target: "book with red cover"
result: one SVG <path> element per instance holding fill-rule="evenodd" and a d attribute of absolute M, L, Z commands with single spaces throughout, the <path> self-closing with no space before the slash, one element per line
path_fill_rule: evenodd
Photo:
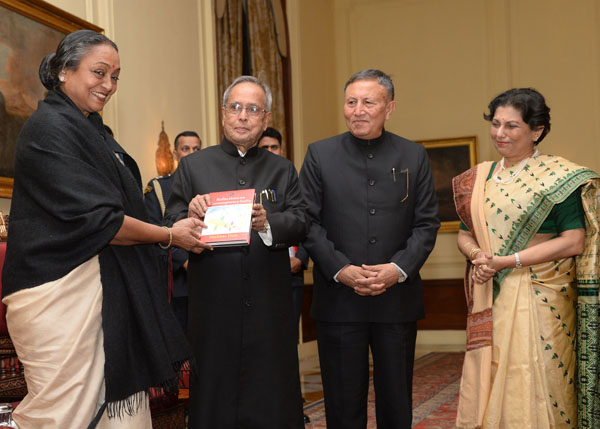
<path fill-rule="evenodd" d="M 200 240 L 215 247 L 250 245 L 252 208 L 255 200 L 255 189 L 248 189 L 246 190 L 238 190 L 210 193 L 211 204 L 207 210 L 204 218 L 204 222 L 208 227 L 203 230 Z"/>

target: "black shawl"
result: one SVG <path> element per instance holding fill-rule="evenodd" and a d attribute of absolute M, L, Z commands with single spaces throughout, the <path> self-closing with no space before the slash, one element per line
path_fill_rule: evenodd
<path fill-rule="evenodd" d="M 109 415 L 135 412 L 140 396 L 124 401 L 135 393 L 147 391 L 150 386 L 169 386 L 176 382 L 177 369 L 191 357 L 191 351 L 179 326 L 168 305 L 166 288 L 162 285 L 156 245 L 117 246 L 108 244 L 121 227 L 125 215 L 146 221 L 139 171 L 135 162 L 105 130 L 100 115 L 92 112 L 87 119 L 68 97 L 60 91 L 50 91 L 24 126 L 18 141 L 15 160 L 15 181 L 10 215 L 11 222 L 2 280 L 4 296 L 25 288 L 31 288 L 60 278 L 95 255 L 99 255 L 101 280 L 103 293 L 102 312 L 104 337 L 106 398 Z"/>

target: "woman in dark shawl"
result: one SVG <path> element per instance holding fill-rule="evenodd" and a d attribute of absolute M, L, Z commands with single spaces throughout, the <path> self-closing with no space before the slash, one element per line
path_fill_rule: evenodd
<path fill-rule="evenodd" d="M 15 178 L 10 217 L 11 228 L 3 274 L 3 301 L 7 306 L 7 320 L 11 337 L 24 368 L 29 393 L 13 413 L 19 428 L 147 428 L 151 426 L 147 392 L 151 386 L 167 387 L 175 383 L 178 368 L 190 359 L 191 352 L 162 291 L 156 245 L 166 248 L 172 245 L 197 253 L 208 247 L 199 241 L 201 221 L 185 219 L 168 228 L 147 224 L 140 174 L 135 162 L 105 130 L 99 111 L 116 91 L 120 68 L 117 46 L 105 36 L 92 31 L 82 30 L 67 35 L 55 52 L 45 58 L 40 65 L 40 79 L 49 92 L 25 125 L 19 137 L 15 159 Z"/>

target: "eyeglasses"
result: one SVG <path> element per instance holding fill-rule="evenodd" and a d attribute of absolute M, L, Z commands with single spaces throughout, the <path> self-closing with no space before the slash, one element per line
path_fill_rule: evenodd
<path fill-rule="evenodd" d="M 247 115 L 254 118 L 259 117 L 263 113 L 267 111 L 256 105 L 244 106 L 237 102 L 233 102 L 223 106 L 226 112 L 232 115 L 239 116 L 244 109 Z"/>

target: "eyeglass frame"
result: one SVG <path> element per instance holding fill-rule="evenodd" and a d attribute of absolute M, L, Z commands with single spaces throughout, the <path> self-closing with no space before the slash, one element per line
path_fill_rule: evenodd
<path fill-rule="evenodd" d="M 260 117 L 260 113 L 268 113 L 268 111 L 255 104 L 249 105 L 250 106 L 245 106 L 240 103 L 236 102 L 231 102 L 222 106 L 226 113 L 233 115 L 238 116 L 243 112 L 241 111 L 246 111 L 246 114 L 250 117 L 256 118 Z M 232 105 L 237 105 L 243 108 L 238 111 L 233 111 L 228 108 Z M 252 112 L 248 109 L 254 107 L 260 108 L 256 112 Z"/>

